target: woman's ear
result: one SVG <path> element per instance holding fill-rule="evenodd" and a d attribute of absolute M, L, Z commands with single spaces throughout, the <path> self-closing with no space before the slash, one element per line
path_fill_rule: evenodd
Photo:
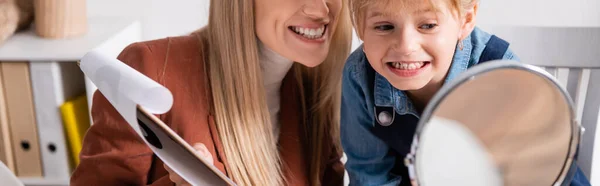
<path fill-rule="evenodd" d="M 478 3 L 473 3 L 464 13 L 461 18 L 461 30 L 459 33 L 458 39 L 461 40 L 465 39 L 474 29 L 475 28 L 477 11 L 478 7 Z"/>

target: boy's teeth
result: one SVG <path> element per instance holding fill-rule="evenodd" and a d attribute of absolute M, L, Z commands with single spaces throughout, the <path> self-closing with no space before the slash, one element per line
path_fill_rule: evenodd
<path fill-rule="evenodd" d="M 410 63 L 406 63 L 394 62 L 393 61 L 392 66 L 397 69 L 408 70 L 413 70 L 421 68 L 423 66 L 423 62 Z"/>
<path fill-rule="evenodd" d="M 292 27 L 292 31 L 293 30 L 298 34 L 306 38 L 311 39 L 321 38 L 323 36 L 325 29 L 325 25 L 323 25 L 319 28 L 314 29 L 309 28 L 297 27 Z"/>

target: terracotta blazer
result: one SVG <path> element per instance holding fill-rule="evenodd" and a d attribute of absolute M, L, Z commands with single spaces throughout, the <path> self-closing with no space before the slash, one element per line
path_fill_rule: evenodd
<path fill-rule="evenodd" d="M 227 170 L 227 161 L 210 112 L 210 94 L 208 80 L 204 70 L 204 56 L 199 46 L 208 46 L 195 35 L 189 35 L 135 43 L 130 45 L 123 50 L 118 59 L 168 88 L 173 93 L 174 101 L 171 111 L 158 116 L 190 144 L 199 143 L 204 143 L 213 156 L 214 165 L 225 174 L 230 176 Z M 84 137 L 83 148 L 80 154 L 81 162 L 73 173 L 70 182 L 72 186 L 105 185 L 174 185 L 170 180 L 161 160 L 157 158 L 141 139 L 117 112 L 100 92 L 94 92 L 92 111 L 93 124 Z M 284 163 L 283 170 L 289 185 L 309 185 L 307 165 L 310 159 L 305 155 L 306 147 L 302 144 L 304 130 L 301 126 L 301 111 L 299 105 L 295 81 L 290 72 L 284 80 L 281 90 L 283 95 L 289 95 L 282 97 L 280 114 L 281 132 L 279 140 L 280 154 Z M 321 185 L 343 185 L 344 168 L 340 161 L 341 153 L 333 150 L 332 141 L 326 141 L 324 147 L 322 158 L 330 160 L 322 165 L 324 169 L 321 173 Z"/>

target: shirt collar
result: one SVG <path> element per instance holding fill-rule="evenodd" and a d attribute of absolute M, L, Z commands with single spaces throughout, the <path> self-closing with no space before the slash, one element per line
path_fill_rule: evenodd
<path fill-rule="evenodd" d="M 452 80 L 460 74 L 465 71 L 466 71 L 469 66 L 469 62 L 470 60 L 473 47 L 473 45 L 471 41 L 471 36 L 469 35 L 462 41 L 463 47 L 462 49 L 456 48 L 453 58 L 452 63 L 450 67 L 444 83 L 447 83 Z"/>

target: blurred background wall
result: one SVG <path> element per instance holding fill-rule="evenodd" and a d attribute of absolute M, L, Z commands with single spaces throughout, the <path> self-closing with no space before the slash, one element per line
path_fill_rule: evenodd
<path fill-rule="evenodd" d="M 187 33 L 203 26 L 207 23 L 207 18 L 209 6 L 209 0 L 172 0 L 168 1 L 162 0 L 87 0 L 88 16 L 92 17 L 99 16 L 124 16 L 140 20 L 142 24 L 142 39 L 147 40 Z M 561 0 L 481 0 L 478 18 L 479 25 L 529 26 L 574 27 L 600 27 L 600 1 L 596 0 L 571 0 L 567 1 Z M 355 42 L 354 47 L 358 44 Z"/>

